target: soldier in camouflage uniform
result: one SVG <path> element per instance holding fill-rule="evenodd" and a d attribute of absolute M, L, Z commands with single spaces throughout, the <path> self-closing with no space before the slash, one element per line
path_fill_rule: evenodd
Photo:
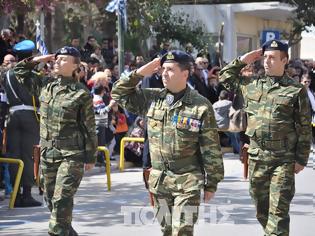
<path fill-rule="evenodd" d="M 14 69 L 15 74 L 21 83 L 31 83 L 34 90 L 39 89 L 40 93 L 40 113 L 41 117 L 40 124 L 41 166 L 44 179 L 44 191 L 48 207 L 51 212 L 51 216 L 49 224 L 49 234 L 63 236 L 74 235 L 78 235 L 71 226 L 73 203 L 73 198 L 80 184 L 84 171 L 93 168 L 96 158 L 96 153 L 97 141 L 92 99 L 88 91 L 83 85 L 76 81 L 73 75 L 80 63 L 80 54 L 77 49 L 70 47 L 63 47 L 57 51 L 55 55 L 40 56 L 28 59 L 18 63 Z M 57 78 L 41 78 L 32 72 L 33 68 L 40 62 L 45 62 L 55 60 L 54 69 Z"/>
<path fill-rule="evenodd" d="M 311 120 L 309 103 L 306 90 L 302 85 L 287 76 L 284 72 L 285 66 L 288 61 L 288 45 L 276 40 L 272 40 L 265 43 L 262 48 L 248 53 L 233 61 L 220 71 L 220 80 L 226 88 L 235 92 L 240 89 L 245 99 L 245 108 L 248 118 L 248 125 L 246 133 L 250 138 L 249 157 L 249 170 L 250 194 L 256 205 L 257 217 L 267 236 L 278 235 L 285 236 L 289 235 L 289 206 L 295 192 L 295 178 L 294 173 L 299 173 L 307 164 L 310 151 L 311 133 L 310 124 Z M 265 75 L 255 79 L 240 77 L 240 72 L 243 67 L 260 59 L 262 54 L 264 58 Z"/>
<path fill-rule="evenodd" d="M 222 156 L 213 109 L 211 103 L 196 91 L 189 88 L 186 83 L 189 75 L 191 57 L 186 53 L 179 51 L 170 51 L 161 58 L 157 58 L 128 75 L 123 75 L 114 85 L 112 92 L 112 97 L 129 111 L 147 117 L 148 121 L 148 134 L 152 167 L 149 179 L 149 190 L 154 196 L 154 203 L 157 213 L 157 218 L 161 225 L 164 236 L 193 235 L 194 224 L 197 220 L 201 189 L 204 189 L 204 201 L 208 201 L 214 196 L 218 182 L 222 180 L 224 175 Z M 161 65 L 163 70 L 162 77 L 165 89 L 157 89 L 149 88 L 141 89 L 136 86 L 144 76 L 149 76 Z"/>

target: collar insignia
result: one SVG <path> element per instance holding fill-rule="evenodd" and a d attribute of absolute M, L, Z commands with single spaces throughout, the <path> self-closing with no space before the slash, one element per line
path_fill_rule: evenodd
<path fill-rule="evenodd" d="M 168 105 L 171 105 L 172 104 L 174 100 L 174 96 L 170 94 L 169 93 L 166 97 L 166 101 Z"/>

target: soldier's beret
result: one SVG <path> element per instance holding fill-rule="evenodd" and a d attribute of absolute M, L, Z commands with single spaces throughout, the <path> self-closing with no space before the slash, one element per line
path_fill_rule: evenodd
<path fill-rule="evenodd" d="M 186 63 L 193 62 L 193 58 L 188 54 L 182 51 L 178 50 L 173 50 L 168 52 L 162 56 L 160 64 L 163 65 L 164 62 L 176 62 L 180 64 L 182 63 Z"/>
<path fill-rule="evenodd" d="M 265 42 L 262 46 L 262 53 L 264 53 L 266 51 L 272 51 L 277 50 L 282 51 L 288 53 L 288 44 L 286 43 L 284 43 L 278 40 L 272 40 Z"/>
<path fill-rule="evenodd" d="M 29 40 L 24 40 L 14 45 L 13 50 L 14 52 L 19 53 L 28 53 L 32 52 L 35 47 L 35 45 L 33 41 Z"/>
<path fill-rule="evenodd" d="M 57 50 L 55 54 L 55 57 L 56 59 L 58 55 L 67 55 L 79 58 L 81 57 L 80 51 L 76 49 L 77 48 L 66 46 L 63 47 Z"/>

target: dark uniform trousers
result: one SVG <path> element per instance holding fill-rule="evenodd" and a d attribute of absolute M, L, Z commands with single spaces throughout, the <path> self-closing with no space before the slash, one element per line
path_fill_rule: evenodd
<path fill-rule="evenodd" d="M 26 187 L 31 188 L 34 184 L 34 168 L 32 156 L 33 149 L 33 145 L 38 144 L 39 142 L 39 123 L 36 118 L 34 111 L 30 110 L 19 110 L 9 114 L 9 119 L 7 125 L 7 157 L 12 158 L 21 159 L 24 163 L 24 168 L 21 181 L 21 185 L 25 188 Z M 11 178 L 11 182 L 14 183 L 16 177 L 18 166 L 16 165 L 10 165 Z"/>

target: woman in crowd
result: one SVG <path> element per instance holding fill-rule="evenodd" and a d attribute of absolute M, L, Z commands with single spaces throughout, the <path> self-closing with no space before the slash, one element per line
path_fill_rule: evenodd
<path fill-rule="evenodd" d="M 126 161 L 134 163 L 137 166 L 142 166 L 142 162 L 143 150 L 144 144 L 139 142 L 127 142 L 125 145 L 125 159 Z M 135 126 L 132 130 L 129 136 L 132 137 L 143 138 L 144 136 L 144 121 L 142 118 L 138 117 L 135 122 L 136 125 Z"/>

